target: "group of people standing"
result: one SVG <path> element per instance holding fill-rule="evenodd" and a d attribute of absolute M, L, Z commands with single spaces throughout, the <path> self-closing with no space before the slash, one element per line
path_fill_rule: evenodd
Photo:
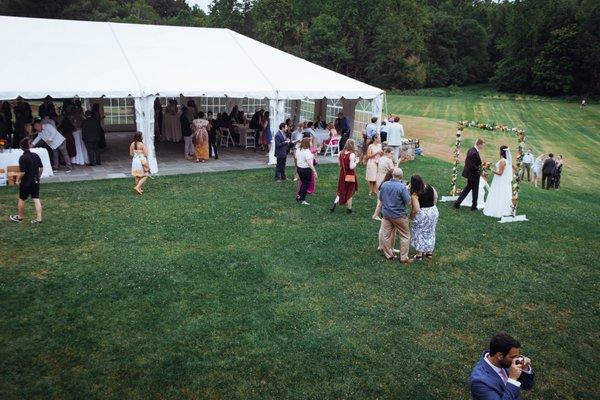
<path fill-rule="evenodd" d="M 394 150 L 389 147 L 382 148 L 380 134 L 374 133 L 371 138 L 366 157 L 367 170 L 366 177 L 369 184 L 369 195 L 378 197 L 373 218 L 381 221 L 378 250 L 382 251 L 386 258 L 393 260 L 399 257 L 395 254 L 400 252 L 400 261 L 405 264 L 425 258 L 431 258 L 435 247 L 436 227 L 439 214 L 437 207 L 437 191 L 418 175 L 412 176 L 409 186 L 403 180 L 403 172 L 393 160 Z M 305 200 L 312 184 L 318 177 L 315 160 L 316 146 L 310 132 L 313 124 L 300 125 L 294 133 L 290 134 L 291 126 L 283 122 L 275 136 L 275 155 L 277 159 L 275 174 L 276 181 L 281 182 L 286 179 L 285 167 L 289 151 L 293 152 L 296 174 L 300 182 L 294 198 L 300 205 L 311 205 Z M 338 156 L 339 172 L 335 199 L 330 208 L 330 212 L 334 213 L 338 206 L 345 206 L 348 214 L 353 213 L 353 198 L 358 189 L 358 176 L 356 170 L 360 160 L 354 139 L 347 139 Z M 397 231 L 401 238 L 400 250 L 394 249 Z M 409 259 L 409 248 L 411 243 L 417 253 Z M 303 128 L 307 130 L 298 137 Z M 409 220 L 413 221 L 411 229 Z"/>
<path fill-rule="evenodd" d="M 554 156 L 554 154 L 542 154 L 535 158 L 532 153 L 532 149 L 530 147 L 523 157 L 522 164 L 523 167 L 520 175 L 523 180 L 526 176 L 527 181 L 532 182 L 536 188 L 541 180 L 543 189 L 551 189 L 549 188 L 559 189 L 564 160 L 562 155 Z"/>
<path fill-rule="evenodd" d="M 73 164 L 100 165 L 100 150 L 106 147 L 105 134 L 99 104 L 94 104 L 90 110 L 84 112 L 81 101 L 77 99 L 64 99 L 61 107 L 57 109 L 51 97 L 47 96 L 38 108 L 38 117 L 34 118 L 30 104 L 21 97 L 17 98 L 13 105 L 4 100 L 0 108 L 0 137 L 4 138 L 14 148 L 18 148 L 22 138 L 30 138 L 32 146 L 40 146 L 47 149 L 54 169 L 59 169 L 60 165 L 65 165 L 66 171 L 70 172 Z M 81 139 L 76 140 L 76 135 L 81 135 Z M 82 140 L 85 145 L 80 145 Z"/>

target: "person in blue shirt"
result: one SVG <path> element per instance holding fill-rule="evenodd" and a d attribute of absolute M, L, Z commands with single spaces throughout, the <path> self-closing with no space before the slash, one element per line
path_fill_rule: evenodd
<path fill-rule="evenodd" d="M 382 206 L 383 220 L 382 218 L 379 234 L 379 239 L 382 250 L 387 259 L 393 260 L 397 258 L 394 252 L 394 248 L 396 232 L 399 232 L 401 237 L 400 260 L 403 264 L 408 264 L 413 261 L 409 257 L 410 233 L 409 227 L 408 208 L 411 202 L 409 190 L 402 181 L 403 175 L 403 171 L 399 168 L 395 168 L 392 173 L 392 179 L 382 184 L 380 188 L 379 196 Z"/>

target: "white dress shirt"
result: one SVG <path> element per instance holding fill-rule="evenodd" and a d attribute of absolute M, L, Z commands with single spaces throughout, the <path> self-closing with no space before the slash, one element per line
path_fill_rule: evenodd
<path fill-rule="evenodd" d="M 58 148 L 66 139 L 60 133 L 53 125 L 49 124 L 42 124 L 42 131 L 38 133 L 37 137 L 31 142 L 34 147 L 42 139 L 48 146 L 54 150 Z"/>
<path fill-rule="evenodd" d="M 523 158 L 523 163 L 526 164 L 533 164 L 534 160 L 534 158 L 532 154 L 528 152 L 528 153 L 525 154 Z"/>
<path fill-rule="evenodd" d="M 404 136 L 403 126 L 399 123 L 395 122 L 388 125 L 387 144 L 390 146 L 402 146 L 402 139 Z"/>
<path fill-rule="evenodd" d="M 505 369 L 502 369 L 497 367 L 493 364 L 490 362 L 488 357 L 489 353 L 487 353 L 483 356 L 485 360 L 499 376 L 504 383 L 505 381 L 505 384 L 510 383 L 518 387 L 522 386 L 520 382 L 514 379 L 508 377 L 508 375 Z M 521 371 L 524 373 L 531 373 L 531 368 L 529 368 L 528 371 Z"/>

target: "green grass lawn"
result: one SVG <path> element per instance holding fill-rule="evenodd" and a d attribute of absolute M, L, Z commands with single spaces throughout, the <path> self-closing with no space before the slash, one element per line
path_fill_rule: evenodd
<path fill-rule="evenodd" d="M 375 200 L 366 196 L 364 180 L 352 216 L 340 210 L 332 215 L 327 209 L 335 193 L 337 166 L 320 166 L 320 179 L 311 207 L 298 207 L 293 198 L 293 183 L 275 184 L 270 170 L 160 177 L 149 182 L 144 197 L 133 196 L 131 179 L 42 185 L 46 222 L 41 226 L 0 222 L 0 399 L 180 399 L 285 399 L 373 398 L 416 399 L 468 399 L 468 375 L 492 334 L 508 330 L 523 343 L 523 353 L 532 358 L 537 375 L 536 388 L 525 399 L 594 399 L 600 394 L 598 358 L 599 332 L 598 248 L 600 207 L 596 194 L 570 188 L 559 191 L 541 191 L 524 184 L 521 210 L 531 221 L 504 225 L 490 218 L 441 204 L 435 260 L 406 266 L 384 260 L 376 250 L 378 224 L 370 219 Z M 438 187 L 448 187 L 448 164 L 431 158 L 421 158 L 405 166 L 405 174 L 420 173 Z M 0 216 L 15 213 L 15 188 L 0 188 Z"/>
<path fill-rule="evenodd" d="M 497 123 L 525 129 L 527 136 L 527 142 L 534 150 L 535 154 L 551 152 L 565 156 L 566 160 L 564 176 L 566 185 L 574 185 L 586 190 L 600 182 L 600 104 L 594 102 L 581 110 L 579 102 L 515 95 L 499 94 L 484 86 L 452 89 L 432 89 L 419 91 L 412 95 L 387 94 L 387 104 L 388 112 L 415 117 L 424 117 L 442 120 L 455 121 L 466 119 Z M 468 146 L 476 136 L 483 136 L 489 139 L 501 137 L 502 143 L 516 148 L 516 140 L 509 135 L 499 132 L 488 132 L 469 128 L 465 136 Z M 454 129 L 442 132 L 435 132 L 450 146 L 454 141 Z M 432 121 L 423 119 L 423 129 L 427 129 Z"/>

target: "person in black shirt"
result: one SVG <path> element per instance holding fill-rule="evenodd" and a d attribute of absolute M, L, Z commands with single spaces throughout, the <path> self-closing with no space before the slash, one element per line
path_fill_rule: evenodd
<path fill-rule="evenodd" d="M 184 140 L 184 157 L 186 160 L 190 160 L 195 156 L 194 146 L 192 142 L 192 132 L 191 125 L 193 120 L 188 120 L 188 107 L 182 105 L 181 109 L 180 120 L 181 130 L 182 136 Z"/>
<path fill-rule="evenodd" d="M 209 157 L 214 156 L 214 160 L 218 160 L 217 134 L 218 126 L 217 122 L 219 115 L 216 121 L 213 117 L 213 112 L 209 110 L 207 114 L 209 123 L 211 127 L 209 134 Z"/>
<path fill-rule="evenodd" d="M 36 224 L 42 223 L 42 206 L 39 198 L 40 180 L 43 170 L 43 165 L 41 159 L 37 154 L 30 151 L 31 142 L 29 138 L 25 138 L 20 141 L 20 146 L 23 151 L 23 155 L 19 159 L 20 176 L 18 177 L 19 183 L 18 214 L 9 216 L 11 221 L 19 223 L 23 220 L 25 208 L 25 200 L 30 197 L 33 199 L 36 211 L 36 218 L 30 222 Z"/>

